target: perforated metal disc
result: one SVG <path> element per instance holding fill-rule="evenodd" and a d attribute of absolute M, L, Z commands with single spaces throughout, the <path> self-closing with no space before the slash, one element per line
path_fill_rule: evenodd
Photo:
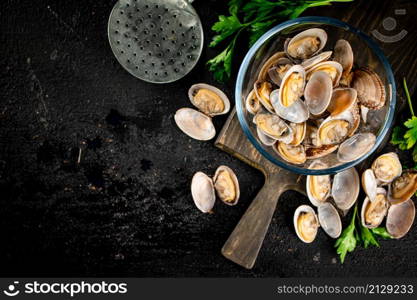
<path fill-rule="evenodd" d="M 200 57 L 203 45 L 203 34 L 201 22 L 194 8 L 190 5 L 191 1 L 181 0 L 118 0 L 111 13 L 108 24 L 108 31 L 109 41 L 113 52 L 120 64 L 135 77 L 152 83 L 165 83 L 174 81 L 183 77 L 194 67 Z"/>

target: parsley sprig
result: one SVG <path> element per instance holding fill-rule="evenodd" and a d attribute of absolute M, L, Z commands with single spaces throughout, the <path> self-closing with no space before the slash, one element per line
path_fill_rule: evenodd
<path fill-rule="evenodd" d="M 414 168 L 417 168 L 417 118 L 414 112 L 412 103 L 409 91 L 407 85 L 405 77 L 403 80 L 403 84 L 407 100 L 411 115 L 411 118 L 404 122 L 403 126 L 398 126 L 394 127 L 393 132 L 391 138 L 391 144 L 398 146 L 400 150 L 412 150 L 412 156 L 413 160 L 416 164 Z"/>
<path fill-rule="evenodd" d="M 353 216 L 349 225 L 343 231 L 341 235 L 337 240 L 335 244 L 336 250 L 339 255 L 341 263 L 344 263 L 345 258 L 348 253 L 354 251 L 358 244 L 362 244 L 365 249 L 372 246 L 380 247 L 376 237 L 377 236 L 387 239 L 392 238 L 387 231 L 385 227 L 380 227 L 372 229 L 367 228 L 362 225 L 358 214 L 358 204 L 356 204 L 354 208 Z"/>
<path fill-rule="evenodd" d="M 207 62 L 209 69 L 213 74 L 216 80 L 223 82 L 231 78 L 234 49 L 236 46 L 238 37 L 245 31 L 248 35 L 250 47 L 268 30 L 279 22 L 297 17 L 309 8 L 320 6 L 329 5 L 333 2 L 350 2 L 354 0 L 301 0 L 297 1 L 289 0 L 230 0 L 228 4 L 230 16 L 220 15 L 218 21 L 212 26 L 212 30 L 216 33 L 209 46 L 215 47 L 222 43 L 228 42 L 227 47 L 215 57 Z"/>

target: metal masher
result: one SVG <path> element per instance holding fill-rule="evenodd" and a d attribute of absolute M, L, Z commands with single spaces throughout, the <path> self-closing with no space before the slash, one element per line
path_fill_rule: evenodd
<path fill-rule="evenodd" d="M 201 55 L 203 44 L 203 32 L 200 19 L 191 4 L 192 0 L 119 0 L 115 5 L 110 15 L 108 23 L 108 35 L 111 48 L 119 63 L 130 73 L 134 76 L 145 81 L 155 83 L 166 83 L 175 81 L 183 77 L 192 70 Z"/>

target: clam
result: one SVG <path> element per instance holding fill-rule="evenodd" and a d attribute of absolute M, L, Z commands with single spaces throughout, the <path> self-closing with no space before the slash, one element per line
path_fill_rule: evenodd
<path fill-rule="evenodd" d="M 304 91 L 305 77 L 304 69 L 300 65 L 295 65 L 288 70 L 282 81 L 280 89 L 272 92 L 270 96 L 270 100 L 275 111 L 280 117 L 294 123 L 300 123 L 306 121 L 310 115 L 304 102 L 300 98 Z"/>
<path fill-rule="evenodd" d="M 302 164 L 306 161 L 306 157 L 305 150 L 303 145 L 293 146 L 280 141 L 279 141 L 275 144 L 274 144 L 273 148 L 281 157 L 283 159 L 288 162 L 295 164 Z"/>
<path fill-rule="evenodd" d="M 215 136 L 216 132 L 215 128 L 210 117 L 196 110 L 189 108 L 180 108 L 175 114 L 174 118 L 177 125 L 183 132 L 192 138 L 199 140 L 210 140 Z"/>
<path fill-rule="evenodd" d="M 324 120 L 318 129 L 317 136 L 320 145 L 331 145 L 338 144 L 344 140 L 348 136 L 350 125 L 349 121 L 345 119 L 330 117 Z"/>
<path fill-rule="evenodd" d="M 340 114 L 342 115 L 346 113 L 348 113 L 350 116 L 348 118 L 350 121 L 351 126 L 349 132 L 348 131 L 348 136 L 351 137 L 357 130 L 359 128 L 360 122 L 361 116 L 360 118 L 359 106 L 357 103 L 357 101 L 356 100 L 352 107 L 351 108 Z"/>
<path fill-rule="evenodd" d="M 360 110 L 362 119 L 364 124 L 368 123 L 367 122 L 367 117 L 369 110 L 369 108 L 363 105 L 360 105 Z"/>
<path fill-rule="evenodd" d="M 305 60 L 301 63 L 301 66 L 306 70 L 308 70 L 319 63 L 326 61 L 331 57 L 332 53 L 332 51 L 325 51 L 315 56 Z"/>
<path fill-rule="evenodd" d="M 214 183 L 214 187 L 219 198 L 223 202 L 228 205 L 236 205 L 239 199 L 240 194 L 240 190 L 238 181 L 237 177 L 233 171 L 233 170 L 226 166 L 219 166 L 216 171 L 213 179 Z"/>
<path fill-rule="evenodd" d="M 311 206 L 305 205 L 300 205 L 296 210 L 294 214 L 293 222 L 297 236 L 305 243 L 309 243 L 313 242 L 317 234 L 319 226 L 319 222 L 316 214 Z"/>
<path fill-rule="evenodd" d="M 268 81 L 269 74 L 269 70 L 275 66 L 288 63 L 291 64 L 291 61 L 286 57 L 285 56 L 285 52 L 281 51 L 275 53 L 264 62 L 259 72 L 258 79 L 261 82 Z"/>
<path fill-rule="evenodd" d="M 307 107 L 301 99 L 297 99 L 292 105 L 287 107 L 283 106 L 279 99 L 279 90 L 274 90 L 271 94 L 271 101 L 275 111 L 277 115 L 284 119 L 294 123 L 302 123 L 306 121 L 309 117 L 309 112 Z"/>
<path fill-rule="evenodd" d="M 282 80 L 279 95 L 280 103 L 285 107 L 289 107 L 293 105 L 302 95 L 304 90 L 305 82 L 305 72 L 303 68 L 299 65 L 295 65 L 289 69 Z"/>
<path fill-rule="evenodd" d="M 382 222 L 386 215 L 388 210 L 388 203 L 385 189 L 381 188 L 377 188 L 375 199 L 372 202 L 367 196 L 362 204 L 361 215 L 361 219 L 362 225 L 370 229 L 378 227 Z"/>
<path fill-rule="evenodd" d="M 222 91 L 215 87 L 207 84 L 201 83 L 192 85 L 188 93 L 189 98 L 193 105 L 199 109 L 200 111 L 209 116 L 213 116 L 225 114 L 230 111 L 230 102 L 228 98 Z"/>
<path fill-rule="evenodd" d="M 417 171 L 413 170 L 408 170 L 403 172 L 401 176 L 396 178 L 389 187 L 388 198 L 391 204 L 396 204 L 404 202 L 411 198 L 415 194 L 417 190 Z"/>
<path fill-rule="evenodd" d="M 335 203 L 339 209 L 344 210 L 351 208 L 356 201 L 359 194 L 360 187 L 360 183 L 359 176 L 355 168 L 351 168 L 336 174 L 333 179 L 332 189 L 331 194 L 333 198 Z"/>
<path fill-rule="evenodd" d="M 191 188 L 192 197 L 197 208 L 204 213 L 211 212 L 215 202 L 215 193 L 212 179 L 202 172 L 196 172 L 192 179 Z"/>
<path fill-rule="evenodd" d="M 358 95 L 358 99 L 360 104 L 370 109 L 374 109 L 374 110 L 382 108 L 384 106 L 386 98 L 385 92 L 385 88 L 381 80 L 377 74 L 373 71 L 367 68 L 362 68 L 354 71 L 352 82 L 352 87 L 357 90 Z"/>
<path fill-rule="evenodd" d="M 308 175 L 306 179 L 306 189 L 308 197 L 310 201 L 313 205 L 317 207 L 325 203 L 330 194 L 331 186 L 331 182 L 330 175 Z M 324 169 L 329 166 L 323 162 L 317 160 L 310 164 L 309 169 Z"/>
<path fill-rule="evenodd" d="M 332 238 L 336 239 L 340 236 L 342 229 L 342 224 L 340 216 L 338 212 L 334 206 L 330 203 L 326 202 L 319 206 L 317 210 L 318 210 L 318 217 L 321 228 Z"/>
<path fill-rule="evenodd" d="M 341 144 L 340 143 L 339 149 L 337 155 L 338 160 L 342 162 L 349 162 L 357 159 L 369 152 L 375 144 L 376 138 L 374 134 L 370 133 L 359 133 L 354 135 L 346 140 Z"/>
<path fill-rule="evenodd" d="M 391 205 L 388 211 L 386 222 L 386 228 L 389 234 L 393 237 L 397 239 L 401 238 L 401 237 L 405 236 L 410 229 L 414 221 L 415 215 L 415 207 L 414 203 L 410 198 L 406 201 L 395 205 Z"/>
<path fill-rule="evenodd" d="M 362 186 L 365 192 L 368 197 L 372 202 L 376 199 L 377 193 L 377 181 L 375 177 L 374 173 L 372 169 L 366 169 L 362 174 L 361 182 L 362 180 Z"/>
<path fill-rule="evenodd" d="M 333 60 L 338 62 L 342 65 L 343 69 L 343 73 L 342 75 L 344 81 L 347 78 L 351 71 L 353 64 L 354 60 L 353 53 L 351 46 L 349 42 L 343 39 L 341 39 L 336 42 L 334 49 L 334 55 Z"/>
<path fill-rule="evenodd" d="M 268 72 L 268 76 L 271 81 L 275 84 L 279 86 L 281 85 L 282 80 L 284 77 L 287 71 L 292 67 L 292 63 L 291 62 L 288 58 L 284 57 L 278 59 L 271 68 L 269 68 Z"/>
<path fill-rule="evenodd" d="M 385 183 L 389 183 L 402 174 L 402 166 L 397 154 L 393 152 L 389 152 L 391 153 L 386 153 L 380 156 L 374 161 L 372 165 L 372 169 L 376 177 L 380 182 Z"/>
<path fill-rule="evenodd" d="M 338 89 L 334 89 L 331 98 L 330 102 L 327 108 L 328 111 L 330 112 L 331 116 L 335 116 L 344 112 L 347 110 L 351 109 L 356 102 L 357 96 L 357 91 L 351 88 L 336 88 Z"/>
<path fill-rule="evenodd" d="M 270 112 L 274 113 L 274 110 L 271 103 L 270 96 L 270 95 L 272 91 L 272 84 L 266 81 L 260 82 L 262 81 L 259 81 L 255 82 L 254 87 L 255 94 L 264 107 Z"/>
<path fill-rule="evenodd" d="M 254 115 L 255 115 L 260 111 L 261 107 L 261 106 L 260 102 L 256 95 L 254 90 L 251 90 L 251 91 L 246 98 L 245 103 L 246 110 L 250 113 Z"/>
<path fill-rule="evenodd" d="M 332 96 L 333 88 L 332 84 L 332 80 L 328 74 L 322 71 L 318 71 L 313 74 L 310 79 L 306 85 L 304 93 L 305 102 L 309 110 L 312 115 L 320 115 L 325 112 L 330 103 Z"/>
<path fill-rule="evenodd" d="M 307 80 L 311 80 L 310 79 L 314 73 L 320 71 L 324 72 L 328 74 L 332 80 L 333 86 L 338 86 L 339 81 L 341 77 L 343 70 L 342 66 L 337 62 L 333 61 L 324 61 L 312 67 L 306 74 Z"/>
<path fill-rule="evenodd" d="M 305 151 L 306 153 L 306 158 L 309 159 L 314 159 L 323 157 L 335 151 L 338 147 L 338 145 L 320 145 L 322 146 L 312 147 L 306 147 Z"/>
<path fill-rule="evenodd" d="M 312 28 L 301 32 L 292 38 L 291 39 L 286 46 L 285 49 L 288 55 L 293 58 L 300 59 L 306 59 L 311 57 L 323 49 L 327 41 L 327 33 L 323 30 L 319 28 Z"/>
<path fill-rule="evenodd" d="M 285 122 L 276 115 L 268 113 L 259 113 L 255 116 L 254 121 L 257 126 L 263 133 L 271 138 L 278 140 L 283 139 L 287 139 L 292 134 L 291 129 Z"/>
<path fill-rule="evenodd" d="M 262 144 L 266 145 L 267 146 L 271 146 L 276 143 L 277 140 L 268 136 L 262 132 L 263 131 L 258 128 L 260 127 L 257 127 L 257 133 L 258 137 Z"/>
<path fill-rule="evenodd" d="M 291 127 L 293 134 L 293 138 L 289 144 L 293 146 L 297 146 L 301 144 L 303 141 L 305 137 L 306 133 L 306 122 L 302 122 L 304 123 L 290 123 L 289 127 L 290 126 Z"/>
<path fill-rule="evenodd" d="M 306 134 L 305 136 L 304 143 L 307 148 L 312 147 L 318 147 L 319 145 L 319 143 L 317 135 L 318 128 L 317 127 L 313 122 L 309 121 L 307 122 L 306 123 Z"/>

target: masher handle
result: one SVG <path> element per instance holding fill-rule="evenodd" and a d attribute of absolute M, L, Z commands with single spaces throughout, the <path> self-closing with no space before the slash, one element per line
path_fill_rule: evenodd
<path fill-rule="evenodd" d="M 265 237 L 277 204 L 279 198 L 282 193 L 288 189 L 285 178 L 280 181 L 275 177 L 269 177 L 243 216 L 222 248 L 222 253 L 225 257 L 242 266 L 248 269 L 253 267 Z"/>

